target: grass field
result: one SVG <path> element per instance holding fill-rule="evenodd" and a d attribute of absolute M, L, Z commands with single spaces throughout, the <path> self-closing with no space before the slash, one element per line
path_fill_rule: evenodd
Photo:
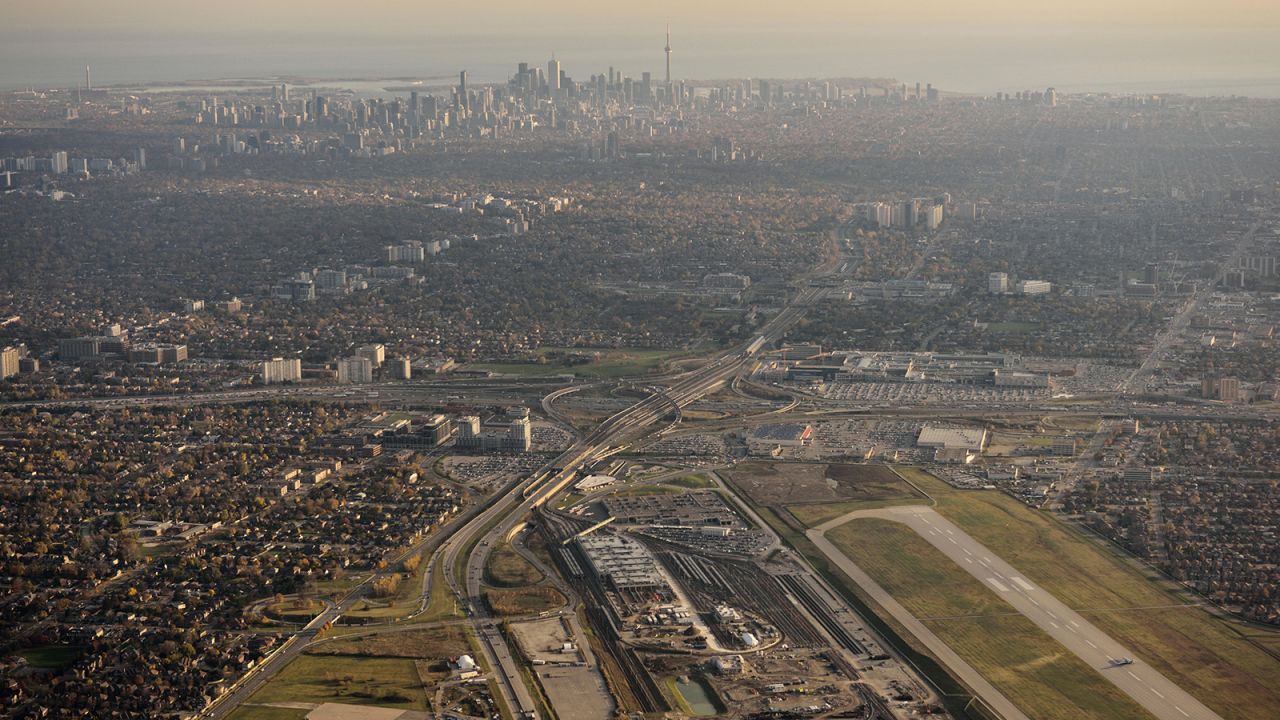
<path fill-rule="evenodd" d="M 355 605 L 347 614 L 352 616 L 390 620 L 405 617 L 418 609 L 423 576 L 426 571 L 429 558 L 419 555 L 420 560 L 412 573 L 405 574 L 392 597 L 375 600 L 363 600 Z"/>
<path fill-rule="evenodd" d="M 1257 717 L 1260 710 L 1280 708 L 1280 660 L 1244 636 L 1260 632 L 1222 620 L 1197 607 L 1186 607 L 1188 596 L 1168 590 L 1112 550 L 1044 512 L 1032 510 L 1005 494 L 993 491 L 961 491 L 916 468 L 899 468 L 901 473 L 936 499 L 936 509 L 1039 585 L 1150 663 L 1153 667 L 1226 718 Z"/>
<path fill-rule="evenodd" d="M 228 716 L 228 720 L 303 720 L 310 711 L 305 709 L 282 708 L 276 707 L 243 705 Z"/>
<path fill-rule="evenodd" d="M 826 505 L 841 503 L 909 500 L 922 497 L 887 466 L 873 463 L 865 464 L 782 463 L 750 461 L 741 464 L 721 474 L 756 504 L 772 507 L 809 504 Z"/>
<path fill-rule="evenodd" d="M 503 588 L 514 588 L 532 585 L 542 581 L 542 573 L 508 544 L 503 544 L 492 551 L 488 557 L 483 578 L 487 584 Z"/>
<path fill-rule="evenodd" d="M 1001 322 L 991 323 L 987 325 L 987 331 L 993 333 L 1014 334 L 1023 334 L 1035 331 L 1040 328 L 1040 323 L 1033 322 L 1011 321 L 1006 322 Z"/>
<path fill-rule="evenodd" d="M 486 600 L 496 615 L 507 617 L 525 615 L 560 609 L 567 603 L 565 597 L 555 588 L 547 586 L 535 586 L 508 590 L 492 589 L 485 591 Z"/>
<path fill-rule="evenodd" d="M 826 536 L 873 577 L 921 621 L 1031 717 L 1046 720 L 1085 720 L 1091 718 L 1152 718 L 1142 708 L 1065 648 L 905 525 L 878 519 L 859 519 L 828 532 Z"/>
<path fill-rule="evenodd" d="M 291 662 L 274 678 L 251 697 L 249 702 L 257 704 L 288 702 L 322 703 L 329 702 L 388 707 L 410 710 L 428 710 L 427 698 L 412 659 L 357 656 L 322 656 L 303 654 Z"/>
<path fill-rule="evenodd" d="M 657 485 L 647 485 L 625 486 L 618 489 L 611 494 L 619 496 L 667 495 L 676 495 L 684 493 L 681 489 L 663 484 Z"/>
<path fill-rule="evenodd" d="M 385 632 L 365 636 L 327 642 L 313 646 L 306 652 L 316 655 L 343 655 L 419 659 L 441 661 L 470 651 L 467 634 L 462 626 L 446 626 L 433 628 Z"/>
<path fill-rule="evenodd" d="M 18 655 L 26 659 L 32 667 L 43 669 L 60 669 L 72 664 L 82 653 L 82 648 L 78 646 L 54 645 L 47 645 L 19 651 Z"/>
<path fill-rule="evenodd" d="M 537 350 L 539 354 L 545 356 L 554 352 L 579 353 L 600 352 L 600 360 L 594 363 L 577 365 L 569 365 L 552 360 L 546 363 L 480 363 L 468 365 L 468 369 L 487 370 L 491 372 L 529 376 L 547 376 L 561 374 L 572 374 L 584 377 L 611 378 L 644 375 L 655 372 L 665 360 L 684 353 L 680 350 L 593 348 L 556 348 L 548 347 Z"/>
<path fill-rule="evenodd" d="M 705 474 L 697 473 L 665 481 L 664 484 L 690 489 L 703 489 L 715 487 L 714 481 Z"/>
<path fill-rule="evenodd" d="M 814 503 L 786 506 L 786 510 L 806 526 L 815 527 L 841 516 L 857 510 L 873 508 L 885 504 L 901 504 L 900 501 L 861 502 L 851 501 L 849 502 L 821 503 Z"/>

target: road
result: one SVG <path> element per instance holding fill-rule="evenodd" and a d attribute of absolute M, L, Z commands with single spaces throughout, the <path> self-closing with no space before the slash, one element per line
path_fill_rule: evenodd
<path fill-rule="evenodd" d="M 1157 337 L 1150 352 L 1144 361 L 1118 388 L 1122 394 L 1142 390 L 1148 377 L 1153 374 L 1160 361 L 1172 345 L 1180 338 L 1204 303 L 1206 297 L 1212 294 L 1215 285 L 1225 277 L 1228 270 L 1237 266 L 1240 258 L 1261 226 L 1261 223 L 1254 223 L 1247 232 L 1243 233 L 1232 249 L 1231 254 L 1221 263 L 1213 281 L 1206 286 L 1197 287 L 1178 314 L 1171 320 Z"/>
<path fill-rule="evenodd" d="M 661 419 L 703 396 L 721 384 L 734 378 L 759 351 L 778 338 L 802 316 L 805 307 L 819 296 L 814 290 L 803 289 L 795 300 L 763 327 L 750 344 L 723 352 L 696 370 L 679 375 L 677 381 L 668 388 L 651 388 L 651 395 L 610 417 L 521 485 L 521 491 L 505 495 L 449 539 L 445 551 L 443 568 L 454 591 L 466 600 L 486 658 L 502 677 L 499 686 L 511 707 L 519 714 L 534 714 L 536 709 L 504 639 L 495 630 L 497 621 L 490 616 L 482 598 L 482 578 L 489 551 L 518 523 L 533 510 L 552 499 L 576 478 L 579 471 L 619 451 L 646 434 Z M 465 559 L 462 588 L 453 573 L 464 551 L 468 553 Z"/>
<path fill-rule="evenodd" d="M 1076 612 L 1030 581 L 1020 572 L 928 506 L 902 506 L 856 511 L 830 521 L 806 533 L 826 555 L 847 571 L 846 564 L 857 571 L 850 575 L 900 621 L 912 626 L 913 634 L 924 626 L 874 582 L 825 537 L 826 532 L 857 518 L 877 518 L 905 524 L 991 590 L 1122 691 L 1161 720 L 1222 720 L 1219 716 Z M 948 649 L 940 658 L 968 684 L 974 681 L 975 670 Z M 920 638 L 936 654 L 940 640 L 924 627 L 929 639 Z M 989 691 L 970 685 L 994 706 L 993 700 L 1008 703 L 1002 696 L 986 697 Z M 1024 717 L 1020 714 L 1008 715 L 1017 708 L 996 706 L 996 710 L 1007 717 Z M 1131 664 L 1113 667 L 1112 662 L 1124 658 L 1133 659 Z"/>
<path fill-rule="evenodd" d="M 654 387 L 650 396 L 610 417 L 527 480 L 510 484 L 502 494 L 464 523 L 458 520 L 403 554 L 402 558 L 438 542 L 437 553 L 443 553 L 443 562 L 439 566 L 451 588 L 467 608 L 484 656 L 498 678 L 498 690 L 517 716 L 537 717 L 536 707 L 517 665 L 487 608 L 480 592 L 484 566 L 490 546 L 533 510 L 556 496 L 577 477 L 578 471 L 621 450 L 646 434 L 653 424 L 699 398 L 738 375 L 745 365 L 802 317 L 805 309 L 822 295 L 820 289 L 802 288 L 794 301 L 763 326 L 750 343 L 723 352 L 695 370 L 675 376 L 675 383 L 665 389 Z M 300 653 L 323 625 L 336 619 L 367 592 L 377 574 L 350 591 L 339 602 L 316 617 L 301 632 L 289 638 L 273 656 L 238 680 L 231 690 L 202 711 L 200 717 L 215 720 L 228 715 Z M 236 400 L 262 399 L 262 389 L 236 394 Z M 461 585 L 454 573 L 465 550 L 466 557 Z M 192 402 L 196 396 L 178 396 L 168 401 Z M 438 570 L 433 556 L 425 572 L 429 574 Z M 422 584 L 427 594 L 435 578 Z M 324 388 L 330 392 L 345 388 Z"/>

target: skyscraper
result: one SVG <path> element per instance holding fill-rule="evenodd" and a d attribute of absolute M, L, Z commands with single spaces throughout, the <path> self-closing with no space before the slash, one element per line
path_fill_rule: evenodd
<path fill-rule="evenodd" d="M 85 86 L 86 91 L 92 91 L 91 77 L 91 73 L 90 66 L 86 65 L 85 69 L 86 87 Z"/>
<path fill-rule="evenodd" d="M 560 63 L 553 55 L 552 59 L 548 62 L 547 77 L 548 90 L 552 93 L 559 91 L 561 87 L 561 74 Z"/>

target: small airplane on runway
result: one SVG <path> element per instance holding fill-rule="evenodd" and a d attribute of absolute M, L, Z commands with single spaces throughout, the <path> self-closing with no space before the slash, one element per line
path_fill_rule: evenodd
<path fill-rule="evenodd" d="M 1131 658 L 1124 657 L 1126 658 L 1117 658 L 1109 660 L 1109 667 L 1118 667 L 1125 666 L 1133 664 L 1134 660 Z"/>

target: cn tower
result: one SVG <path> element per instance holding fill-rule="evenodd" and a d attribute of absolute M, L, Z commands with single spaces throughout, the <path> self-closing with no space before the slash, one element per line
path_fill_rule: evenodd
<path fill-rule="evenodd" d="M 671 53 L 672 51 L 670 39 L 670 27 L 668 23 L 666 30 L 666 43 L 665 47 L 666 65 L 666 83 L 669 87 L 671 83 Z"/>

